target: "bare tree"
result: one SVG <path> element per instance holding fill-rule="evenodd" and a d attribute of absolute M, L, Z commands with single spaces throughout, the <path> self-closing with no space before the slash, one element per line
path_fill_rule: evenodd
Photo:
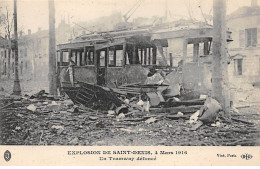
<path fill-rule="evenodd" d="M 10 11 L 7 6 L 1 8 L 5 8 L 4 9 L 4 10 L 2 9 L 1 20 L 0 18 L 1 25 L 0 23 L 2 31 L 7 39 L 10 45 L 8 45 L 8 64 L 7 73 L 7 77 L 10 78 L 11 64 L 10 62 L 11 58 L 11 38 L 12 38 L 11 36 L 13 28 L 13 16 L 11 12 Z"/>
<path fill-rule="evenodd" d="M 2 23 L 5 33 L 5 34 L 7 37 L 9 41 L 11 39 L 11 35 L 13 27 L 13 17 L 7 6 L 5 8 L 5 12 L 2 16 Z"/>

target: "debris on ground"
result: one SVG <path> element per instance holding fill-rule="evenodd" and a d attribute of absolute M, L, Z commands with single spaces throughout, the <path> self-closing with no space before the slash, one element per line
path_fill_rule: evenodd
<path fill-rule="evenodd" d="M 35 112 L 37 108 L 35 107 L 37 106 L 35 106 L 32 104 L 27 107 L 26 108 L 31 111 L 34 112 Z"/>
<path fill-rule="evenodd" d="M 153 117 L 150 118 L 145 121 L 147 124 L 154 123 L 156 120 L 157 122 L 157 119 Z"/>
<path fill-rule="evenodd" d="M 195 113 L 190 116 L 189 123 L 193 123 L 197 122 L 198 118 L 200 114 L 200 110 L 197 110 Z"/>
<path fill-rule="evenodd" d="M 198 119 L 204 123 L 211 123 L 215 121 L 218 116 L 219 113 L 222 109 L 221 105 L 220 104 L 220 103 L 211 97 L 207 97 L 207 98 L 204 105 L 200 110 L 200 114 Z"/>
<path fill-rule="evenodd" d="M 26 95 L 21 97 L 9 97 L 4 96 L 0 98 L 0 109 L 1 115 L 0 122 L 1 126 L 0 135 L 2 136 L 0 144 L 23 145 L 122 145 L 219 145 L 223 146 L 228 145 L 259 145 L 259 108 L 252 109 L 247 107 L 238 108 L 232 107 L 232 123 L 228 123 L 218 117 L 222 107 L 215 99 L 207 95 L 191 99 L 183 99 L 180 90 L 179 83 L 170 84 L 165 82 L 169 77 L 164 75 L 155 74 L 144 84 L 136 83 L 119 85 L 118 88 L 112 89 L 101 86 L 84 83 L 79 83 L 73 88 L 65 88 L 65 92 L 69 97 L 65 96 L 61 97 L 51 96 L 43 90 L 30 96 Z"/>

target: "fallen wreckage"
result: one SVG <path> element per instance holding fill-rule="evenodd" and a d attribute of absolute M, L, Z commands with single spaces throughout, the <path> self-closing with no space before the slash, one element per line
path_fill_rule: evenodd
<path fill-rule="evenodd" d="M 58 69 L 58 78 L 60 91 L 66 93 L 75 104 L 83 105 L 92 109 L 116 110 L 117 114 L 123 113 L 129 113 L 129 109 L 138 109 L 142 111 L 169 112 L 178 114 L 168 118 L 178 118 L 187 112 L 193 113 L 200 109 L 200 117 L 202 114 L 203 110 L 201 108 L 205 104 L 205 99 L 181 100 L 175 96 L 184 95 L 185 90 L 182 89 L 178 81 L 173 79 L 180 78 L 179 69 L 177 68 L 168 67 L 163 51 L 163 47 L 167 47 L 168 43 L 166 39 L 157 39 L 151 40 L 151 36 L 148 29 L 140 29 L 129 31 L 121 31 L 106 33 L 99 35 L 95 34 L 87 35 L 75 40 L 71 43 L 58 45 L 58 57 L 57 61 Z M 218 114 L 221 109 L 205 111 L 211 113 Z M 163 66 L 157 66 L 161 58 Z M 215 118 L 210 121 L 214 122 Z M 211 115 L 206 117 L 212 117 Z"/>

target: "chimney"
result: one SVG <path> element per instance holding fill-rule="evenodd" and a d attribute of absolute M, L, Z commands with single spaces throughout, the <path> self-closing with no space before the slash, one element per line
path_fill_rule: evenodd
<path fill-rule="evenodd" d="M 19 33 L 21 38 L 23 34 L 23 33 L 21 30 Z"/>
<path fill-rule="evenodd" d="M 38 27 L 38 32 L 41 31 L 41 27 Z"/>
<path fill-rule="evenodd" d="M 251 0 L 251 7 L 255 7 L 259 5 L 258 4 L 257 0 Z"/>
<path fill-rule="evenodd" d="M 31 35 L 31 29 L 28 29 L 28 35 Z"/>

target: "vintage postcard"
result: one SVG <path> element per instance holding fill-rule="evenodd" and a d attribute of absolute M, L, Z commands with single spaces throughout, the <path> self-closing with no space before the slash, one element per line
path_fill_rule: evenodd
<path fill-rule="evenodd" d="M 152 166 L 260 166 L 260 11 L 260 0 L 84 0 L 0 0 L 0 166 Z"/>

